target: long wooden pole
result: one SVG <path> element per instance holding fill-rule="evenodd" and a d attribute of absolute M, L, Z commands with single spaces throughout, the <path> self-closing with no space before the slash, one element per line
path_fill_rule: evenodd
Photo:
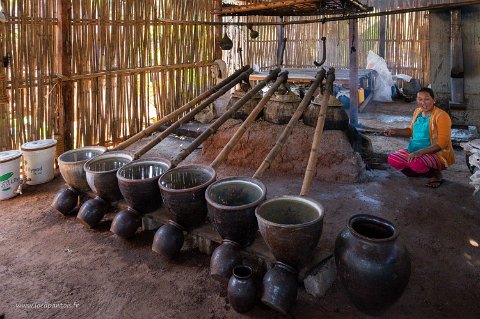
<path fill-rule="evenodd" d="M 254 4 L 250 4 L 238 6 L 226 7 L 222 9 L 219 13 L 225 15 L 229 15 L 229 14 L 233 15 L 241 13 L 245 13 L 253 11 L 274 9 L 283 8 L 296 5 L 308 4 L 317 3 L 320 1 L 316 0 L 289 0 L 287 1 L 277 1 L 265 3 Z M 351 4 L 359 8 L 367 10 L 368 7 L 358 2 L 352 1 Z"/>
<path fill-rule="evenodd" d="M 108 19 L 103 20 L 104 25 L 137 25 L 148 24 L 153 26 L 164 25 L 208 25 L 221 26 L 225 25 L 240 26 L 264 26 L 289 25 L 321 23 L 354 19 L 358 19 L 381 16 L 393 15 L 416 12 L 438 10 L 454 8 L 477 5 L 480 4 L 480 0 L 468 0 L 456 2 L 433 4 L 413 8 L 399 9 L 376 12 L 339 15 L 321 18 L 300 20 L 295 20 L 283 22 L 257 22 L 253 21 L 249 22 L 235 22 L 209 21 L 196 20 L 198 21 L 172 19 L 158 18 L 153 22 L 149 20 L 132 20 L 116 21 Z M 97 24 L 99 20 L 93 19 L 71 19 L 72 25 L 82 25 Z M 58 20 L 54 18 L 48 18 L 42 19 L 36 18 L 37 21 L 56 23 Z M 12 24 L 21 24 L 20 19 L 15 16 L 10 18 Z M 32 20 L 22 17 L 22 21 L 28 22 Z"/>
<path fill-rule="evenodd" d="M 255 120 L 270 99 L 271 97 L 281 84 L 286 82 L 288 78 L 288 71 L 283 71 L 285 72 L 280 73 L 276 81 L 268 91 L 267 91 L 262 99 L 252 111 L 239 128 L 231 138 L 227 144 L 217 156 L 211 165 L 213 168 L 217 168 L 226 158 L 236 144 L 241 138 Z"/>
<path fill-rule="evenodd" d="M 357 19 L 349 20 L 349 43 L 350 47 L 349 64 L 349 80 L 350 102 L 349 108 L 350 116 L 350 123 L 353 127 L 358 125 L 358 64 L 358 56 L 357 52 L 358 48 L 358 28 Z"/>
<path fill-rule="evenodd" d="M 276 63 L 277 67 L 282 67 L 283 61 L 283 54 L 285 47 L 286 43 L 285 32 L 285 25 L 282 24 L 277 27 L 277 46 L 276 59 Z M 284 21 L 284 17 L 279 17 L 279 21 L 282 22 Z"/>
<path fill-rule="evenodd" d="M 185 149 L 172 161 L 172 167 L 176 166 L 189 155 L 202 143 L 210 136 L 213 135 L 224 122 L 233 116 L 234 113 L 238 110 L 247 102 L 273 79 L 277 77 L 281 70 L 278 68 L 271 71 L 269 75 L 265 79 L 261 81 L 253 88 L 249 91 L 226 112 L 211 125 L 199 136 Z"/>
<path fill-rule="evenodd" d="M 386 16 L 382 16 L 380 17 L 379 26 L 379 56 L 382 56 L 380 57 L 385 58 L 386 52 Z"/>
<path fill-rule="evenodd" d="M 290 25 L 320 23 L 366 18 L 380 16 L 394 15 L 406 13 L 426 11 L 447 9 L 452 8 L 477 5 L 480 4 L 480 0 L 467 0 L 465 1 L 437 4 L 433 4 L 411 8 L 391 10 L 378 12 L 362 13 L 332 16 L 328 17 L 312 19 L 298 20 L 287 21 L 282 23 L 280 22 L 223 22 L 207 21 L 192 21 L 168 19 L 158 19 L 155 21 L 159 24 L 186 24 L 215 25 L 225 25 L 246 26 L 250 25 L 255 26 L 271 26 L 284 24 L 285 25 Z M 105 23 L 112 23 L 114 22 L 108 21 Z M 139 23 L 142 21 L 135 21 L 135 23 Z M 79 23 L 79 21 L 74 21 L 74 23 Z M 96 20 L 92 20 L 93 23 Z"/>
<path fill-rule="evenodd" d="M 193 118 L 197 114 L 202 110 L 209 105 L 219 97 L 224 94 L 238 83 L 243 80 L 248 80 L 248 76 L 253 72 L 253 68 L 248 68 L 246 71 L 242 72 L 239 76 L 229 83 L 223 87 L 217 92 L 208 98 L 208 99 L 192 110 L 183 117 L 168 127 L 168 128 L 153 139 L 145 146 L 140 150 L 135 153 L 135 157 L 138 158 L 140 157 L 169 135 L 175 131 L 179 127 Z"/>
<path fill-rule="evenodd" d="M 314 176 L 316 172 L 316 168 L 323 131 L 329 99 L 331 94 L 333 94 L 333 83 L 335 79 L 335 72 L 334 68 L 330 68 L 327 74 L 326 83 L 326 88 L 323 96 L 321 102 L 321 106 L 318 119 L 317 120 L 314 136 L 311 150 L 300 194 L 302 196 L 306 196 L 310 193 L 312 181 Z"/>
<path fill-rule="evenodd" d="M 285 143 L 288 137 L 289 137 L 294 126 L 299 120 L 301 116 L 307 107 L 310 103 L 312 97 L 316 89 L 324 78 L 326 72 L 323 68 L 317 74 L 315 79 L 292 117 L 282 133 L 278 139 L 276 143 L 262 163 L 255 173 L 253 177 L 255 178 L 259 178 L 263 175 L 264 171 L 270 167 L 272 162 Z"/>
<path fill-rule="evenodd" d="M 71 0 L 58 0 L 57 5 L 58 5 L 57 46 L 57 69 L 59 74 L 66 77 L 71 77 L 71 64 L 72 56 L 70 32 L 71 6 Z M 59 113 L 59 133 L 63 133 L 63 144 L 66 151 L 74 148 L 74 124 L 75 120 L 73 92 L 74 88 L 72 82 L 67 81 L 65 82 L 61 82 L 60 86 L 62 102 L 62 109 Z"/>
<path fill-rule="evenodd" d="M 160 126 L 171 121 L 175 119 L 184 112 L 189 110 L 198 103 L 207 98 L 213 94 L 217 92 L 223 87 L 228 84 L 236 78 L 243 72 L 249 69 L 249 66 L 245 66 L 238 70 L 221 82 L 200 95 L 196 97 L 192 100 L 178 109 L 170 113 L 153 124 L 131 137 L 111 150 L 120 150 L 125 148 L 129 146 L 142 138 L 147 136 L 158 130 Z"/>
<path fill-rule="evenodd" d="M 222 59 L 222 51 L 220 46 L 219 45 L 220 41 L 222 38 L 222 25 L 220 24 L 221 25 L 216 25 L 214 31 L 214 42 L 215 40 L 214 46 L 215 44 L 214 55 L 215 59 Z M 215 8 L 214 6 L 215 11 L 220 11 L 222 6 L 222 0 L 215 0 Z M 222 21 L 222 16 L 218 14 L 214 14 L 214 22 L 217 22 L 221 23 Z"/>

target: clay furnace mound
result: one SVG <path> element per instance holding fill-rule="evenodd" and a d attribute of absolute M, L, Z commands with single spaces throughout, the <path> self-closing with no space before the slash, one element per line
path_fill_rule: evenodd
<path fill-rule="evenodd" d="M 359 154 L 353 151 L 345 132 L 336 130 L 328 130 L 323 133 L 318 162 L 316 178 L 325 181 L 355 182 L 360 180 L 365 170 L 365 166 Z M 249 167 L 256 170 L 275 144 L 278 137 L 286 125 L 277 125 L 262 121 L 256 121 L 242 137 L 235 146 L 227 158 L 224 164 L 240 167 Z M 294 128 L 291 135 L 274 161 L 269 170 L 283 174 L 298 174 L 303 175 L 307 165 L 315 129 L 300 122 Z M 202 161 L 210 162 L 214 160 L 232 136 L 238 129 L 243 121 L 231 119 L 222 125 L 216 133 L 204 142 L 202 156 Z"/>

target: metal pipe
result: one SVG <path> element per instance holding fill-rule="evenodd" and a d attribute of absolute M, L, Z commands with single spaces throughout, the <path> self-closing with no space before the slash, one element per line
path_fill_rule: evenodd
<path fill-rule="evenodd" d="M 451 18 L 451 30 L 450 53 L 451 75 L 451 96 L 450 107 L 457 108 L 463 107 L 464 99 L 464 64 L 463 53 L 462 32 L 461 9 L 450 10 Z"/>

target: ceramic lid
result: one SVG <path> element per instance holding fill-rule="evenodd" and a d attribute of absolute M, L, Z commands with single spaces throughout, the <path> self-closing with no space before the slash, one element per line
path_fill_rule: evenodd
<path fill-rule="evenodd" d="M 46 140 L 41 140 L 33 141 L 25 143 L 21 146 L 21 149 L 25 151 L 31 151 L 45 149 L 55 146 L 57 144 L 57 140 L 53 139 L 44 139 Z"/>
<path fill-rule="evenodd" d="M 22 154 L 22 152 L 18 150 L 9 150 L 11 151 L 6 151 L 0 152 L 0 163 L 9 161 L 17 158 L 21 156 Z"/>

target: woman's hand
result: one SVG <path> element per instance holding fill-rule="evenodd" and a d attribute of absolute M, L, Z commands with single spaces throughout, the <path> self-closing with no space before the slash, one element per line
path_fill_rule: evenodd
<path fill-rule="evenodd" d="M 417 158 L 422 156 L 423 155 L 427 153 L 424 153 L 423 149 L 416 151 L 409 154 L 409 161 L 411 161 Z"/>
<path fill-rule="evenodd" d="M 383 132 L 385 136 L 390 137 L 391 137 L 396 135 L 396 130 L 394 129 L 387 129 Z"/>

